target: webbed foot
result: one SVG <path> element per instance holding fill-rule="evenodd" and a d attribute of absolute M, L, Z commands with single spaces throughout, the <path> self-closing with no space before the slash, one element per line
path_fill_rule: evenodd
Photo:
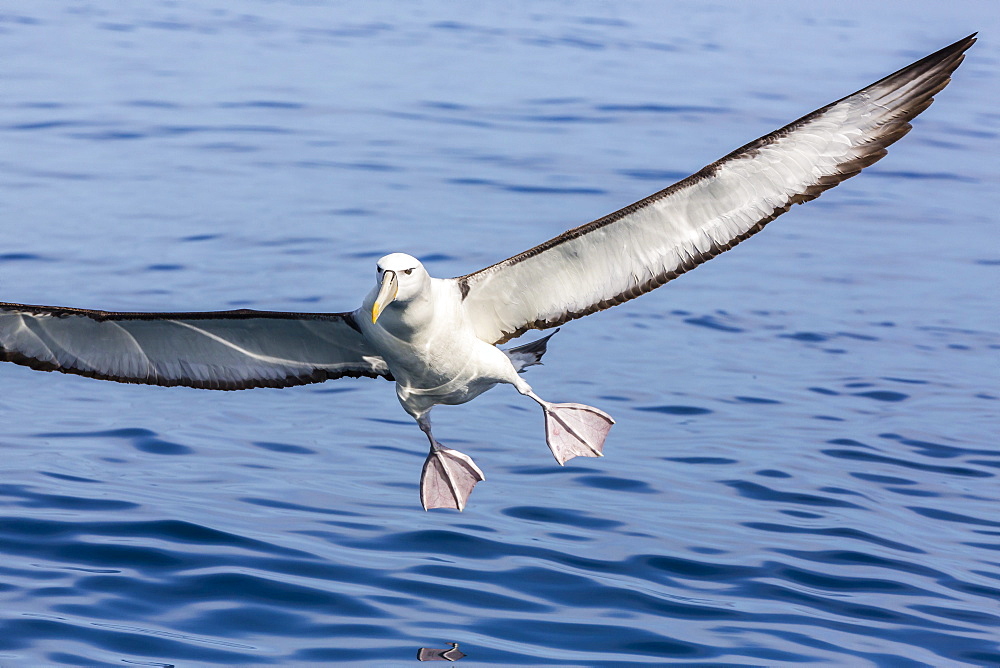
<path fill-rule="evenodd" d="M 420 489 L 421 502 L 425 510 L 436 508 L 454 508 L 460 511 L 464 509 L 466 502 L 476 483 L 485 480 L 484 474 L 468 455 L 435 443 L 431 448 L 422 470 Z"/>
<path fill-rule="evenodd" d="M 551 452 L 560 465 L 577 456 L 598 457 L 603 456 L 602 450 L 605 439 L 614 421 L 612 417 L 600 410 L 586 405 L 571 403 L 553 404 L 541 403 L 545 416 L 546 439 Z"/>

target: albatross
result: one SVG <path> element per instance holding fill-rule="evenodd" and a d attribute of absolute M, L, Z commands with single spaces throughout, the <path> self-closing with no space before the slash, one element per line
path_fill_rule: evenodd
<path fill-rule="evenodd" d="M 440 444 L 432 434 L 430 412 L 438 404 L 464 404 L 500 383 L 510 386 L 542 407 L 547 444 L 559 465 L 576 456 L 599 457 L 614 419 L 597 408 L 575 403 L 551 403 L 538 396 L 520 373 L 540 361 L 550 336 L 506 350 L 496 347 L 533 329 L 545 330 L 628 301 L 660 286 L 747 239 L 795 204 L 809 201 L 886 156 L 886 148 L 911 130 L 910 121 L 928 107 L 976 40 L 974 34 L 748 144 L 666 189 L 486 268 L 457 278 L 435 279 L 415 257 L 395 252 L 377 260 L 377 282 L 356 311 L 339 313 L 306 313 L 242 310 L 170 313 L 114 312 L 0 302 L 0 359 L 46 371 L 58 371 L 120 382 L 224 390 L 305 385 L 345 377 L 374 377 L 394 381 L 398 400 L 428 438 L 430 448 L 420 478 L 422 507 L 463 509 L 474 486 L 486 477 L 468 455 Z"/>

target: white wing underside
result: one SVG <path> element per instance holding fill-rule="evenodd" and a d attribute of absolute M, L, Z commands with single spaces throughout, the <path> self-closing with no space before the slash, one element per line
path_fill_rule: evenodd
<path fill-rule="evenodd" d="M 352 325 L 350 314 L 308 314 L 261 312 L 247 310 L 197 313 L 117 313 L 0 303 L 0 359 L 44 370 L 64 372 L 122 382 L 227 390 L 298 385 L 347 376 L 391 377 L 383 359 L 372 352 L 360 333 Z"/>
<path fill-rule="evenodd" d="M 856 93 L 831 104 L 741 148 L 677 184 L 610 215 L 570 231 L 528 251 L 480 271 L 456 279 L 465 298 L 463 303 L 480 339 L 500 344 L 531 329 L 545 329 L 626 301 L 655 288 L 739 243 L 795 204 L 808 201 L 882 158 L 888 146 L 910 131 L 909 121 L 929 106 L 976 39 L 972 35 Z"/>

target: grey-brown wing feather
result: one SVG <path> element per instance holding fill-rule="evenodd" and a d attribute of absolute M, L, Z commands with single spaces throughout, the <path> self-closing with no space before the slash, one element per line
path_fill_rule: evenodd
<path fill-rule="evenodd" d="M 347 376 L 391 377 L 383 359 L 371 350 L 348 313 L 320 314 L 285 313 L 244 310 L 194 313 L 119 313 L 79 309 L 0 303 L 0 359 L 47 371 L 58 371 L 120 382 L 226 390 L 299 385 Z"/>
<path fill-rule="evenodd" d="M 865 88 L 746 145 L 678 183 L 603 218 L 574 229 L 514 257 L 455 280 L 464 297 L 465 309 L 481 340 L 500 344 L 531 329 L 545 329 L 624 302 L 651 290 L 738 244 L 797 203 L 807 202 L 882 158 L 888 146 L 910 131 L 910 121 L 930 105 L 935 94 L 944 88 L 975 39 L 973 34 Z"/>

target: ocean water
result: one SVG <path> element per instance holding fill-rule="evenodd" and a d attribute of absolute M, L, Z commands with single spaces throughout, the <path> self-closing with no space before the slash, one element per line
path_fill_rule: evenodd
<path fill-rule="evenodd" d="M 599 405 L 617 418 L 603 457 L 557 466 L 546 449 L 538 408 L 508 387 L 434 414 L 438 438 L 474 457 L 487 475 L 464 512 L 420 510 L 417 484 L 426 444 L 384 381 L 348 380 L 291 389 L 227 393 L 114 384 L 2 365 L 0 379 L 0 666 L 414 665 L 418 648 L 459 643 L 467 665 L 818 665 L 931 666 L 1000 664 L 1000 248 L 996 226 L 1000 203 L 1000 14 L 987 2 L 771 3 L 548 2 L 496 4 L 185 0 L 120 4 L 106 1 L 17 3 L 0 9 L 0 300 L 115 310 L 351 310 L 374 283 L 374 259 L 393 250 L 416 254 L 438 277 L 465 274 L 652 193 L 740 145 L 978 29 L 982 35 L 951 84 L 884 161 L 804 207 L 797 207 L 741 246 L 646 297 L 565 326 L 528 379 L 543 398 Z"/>

